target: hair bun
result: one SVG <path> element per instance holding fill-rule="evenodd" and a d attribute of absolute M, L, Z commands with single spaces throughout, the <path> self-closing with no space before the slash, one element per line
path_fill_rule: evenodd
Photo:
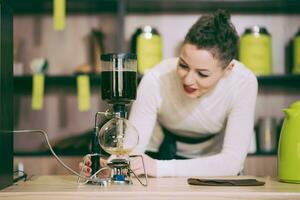
<path fill-rule="evenodd" d="M 218 9 L 220 10 L 217 10 L 214 14 L 214 23 L 218 30 L 222 29 L 223 26 L 228 24 L 230 19 L 230 15 L 228 11 L 226 10 Z"/>
<path fill-rule="evenodd" d="M 238 35 L 235 28 L 230 19 L 230 15 L 227 11 L 223 10 L 216 10 L 213 14 L 209 14 L 201 16 L 197 21 L 190 29 L 187 34 L 184 41 L 185 44 L 190 44 L 195 45 L 198 49 L 202 49 L 210 51 L 221 63 L 224 68 L 228 66 L 232 59 L 236 57 L 238 50 Z"/>
<path fill-rule="evenodd" d="M 214 14 L 215 18 L 220 20 L 223 21 L 228 21 L 230 19 L 230 15 L 228 11 L 226 10 L 218 9 L 220 10 L 217 10 Z"/>

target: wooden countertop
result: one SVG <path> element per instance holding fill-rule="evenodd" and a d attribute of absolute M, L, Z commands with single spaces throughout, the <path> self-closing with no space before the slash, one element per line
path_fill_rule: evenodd
<path fill-rule="evenodd" d="M 300 184 L 293 184 L 278 182 L 276 179 L 268 177 L 264 178 L 244 176 L 234 177 L 217 177 L 220 178 L 229 178 L 234 179 L 251 178 L 255 178 L 260 181 L 264 181 L 267 183 L 263 186 L 239 187 L 226 186 L 228 187 L 212 186 L 192 186 L 187 183 L 187 178 L 150 178 L 148 187 L 144 187 L 137 182 L 137 180 L 133 179 L 134 185 L 112 185 L 108 187 L 101 187 L 97 185 L 78 185 L 76 176 L 37 176 L 26 182 L 21 181 L 16 184 L 6 188 L 0 191 L 0 199 L 3 200 L 31 200 L 40 199 L 47 200 L 51 199 L 62 200 L 77 200 L 81 199 L 88 200 L 98 200 L 103 199 L 107 200 L 118 199 L 142 200 L 159 199 L 186 200 L 191 199 L 195 200 L 204 199 L 222 200 L 235 199 L 281 199 L 300 199 Z"/>

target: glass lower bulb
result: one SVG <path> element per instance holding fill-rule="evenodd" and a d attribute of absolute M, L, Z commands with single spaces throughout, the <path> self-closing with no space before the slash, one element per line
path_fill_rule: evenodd
<path fill-rule="evenodd" d="M 103 149 L 104 150 L 108 153 L 113 155 L 122 156 L 129 155 L 132 150 L 137 146 L 139 139 L 138 133 L 136 129 L 127 119 L 121 118 L 113 118 L 103 125 L 99 131 L 99 143 Z"/>

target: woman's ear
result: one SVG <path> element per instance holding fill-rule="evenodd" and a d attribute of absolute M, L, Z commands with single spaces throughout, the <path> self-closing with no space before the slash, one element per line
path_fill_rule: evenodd
<path fill-rule="evenodd" d="M 232 71 L 234 67 L 234 63 L 232 61 L 225 69 L 225 76 L 228 76 Z"/>

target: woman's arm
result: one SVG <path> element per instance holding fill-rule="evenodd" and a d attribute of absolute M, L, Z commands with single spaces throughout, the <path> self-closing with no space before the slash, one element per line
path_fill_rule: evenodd
<path fill-rule="evenodd" d="M 148 72 L 142 79 L 139 85 L 137 93 L 137 99 L 133 104 L 130 113 L 129 120 L 134 126 L 137 130 L 139 135 L 139 143 L 135 151 L 142 153 L 145 151 L 148 144 L 156 122 L 160 99 L 159 94 L 159 80 L 154 76 L 153 72 Z"/>
<path fill-rule="evenodd" d="M 236 97 L 231 111 L 228 117 L 226 127 L 224 141 L 221 153 L 214 155 L 205 157 L 185 160 L 157 161 L 157 176 L 222 176 L 237 175 L 242 168 L 247 154 L 253 132 L 254 116 L 257 93 L 257 81 L 254 76 L 250 81 L 239 87 L 240 89 Z"/>

